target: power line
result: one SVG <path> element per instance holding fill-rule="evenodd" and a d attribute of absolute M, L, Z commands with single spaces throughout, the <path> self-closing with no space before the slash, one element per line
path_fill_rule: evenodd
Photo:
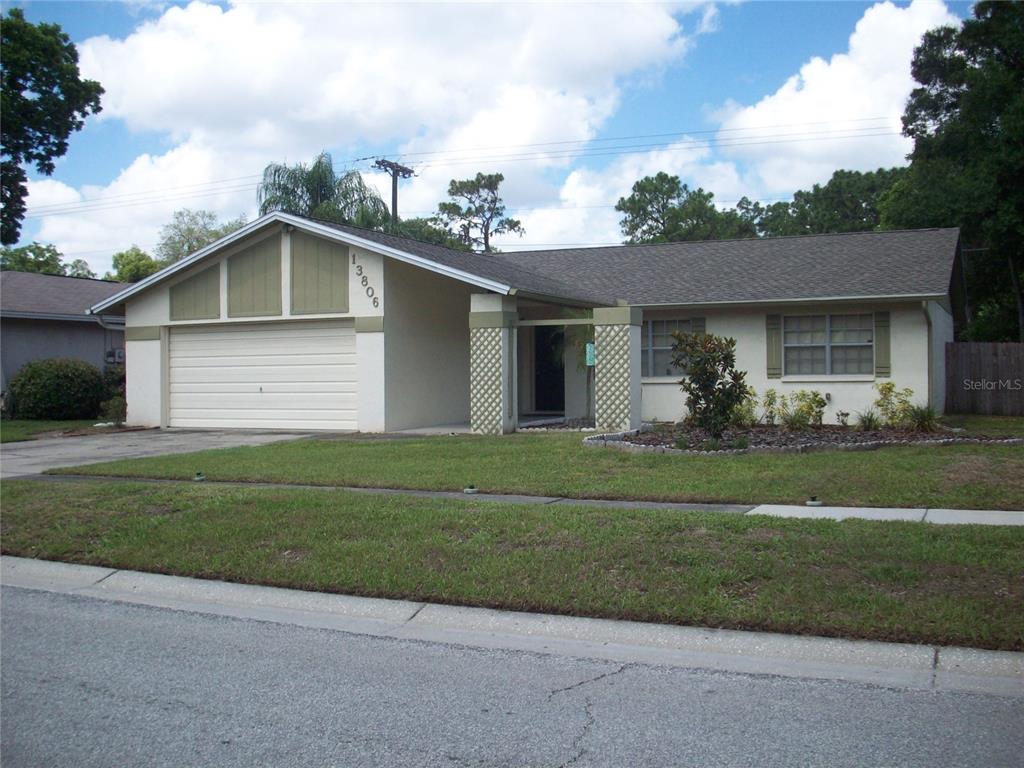
<path fill-rule="evenodd" d="M 431 161 L 421 166 L 421 170 L 434 167 L 470 164 L 524 162 L 539 160 L 582 159 L 620 155 L 638 151 L 655 150 L 675 152 L 707 145 L 723 148 L 818 141 L 857 139 L 899 135 L 899 132 L 878 130 L 869 128 L 847 129 L 840 134 L 817 131 L 813 132 L 770 134 L 752 141 L 747 137 L 737 137 L 715 142 L 693 139 L 666 145 L 660 143 L 634 144 L 576 150 L 563 150 L 552 152 L 535 152 Z M 37 218 L 109 210 L 161 203 L 205 198 L 217 195 L 256 189 L 259 185 L 251 184 L 217 186 L 244 179 L 259 178 L 259 173 L 228 179 L 133 193 L 128 193 L 86 201 L 33 208 L 26 218 Z M 167 196 L 166 192 L 191 187 L 209 187 L 193 192 Z M 413 170 L 404 166 L 398 166 L 412 174 Z M 357 158 L 348 163 L 370 158 Z"/>

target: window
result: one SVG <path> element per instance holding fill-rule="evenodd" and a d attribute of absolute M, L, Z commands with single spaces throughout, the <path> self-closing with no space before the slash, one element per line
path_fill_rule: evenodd
<path fill-rule="evenodd" d="M 668 319 L 666 320 L 648 320 L 643 322 L 641 344 L 641 370 L 643 376 L 677 376 L 682 373 L 671 362 L 673 341 L 672 332 L 693 333 L 693 319 Z"/>
<path fill-rule="evenodd" d="M 786 316 L 783 321 L 784 375 L 872 374 L 874 370 L 874 319 L 872 314 L 850 314 L 841 315 Z"/>

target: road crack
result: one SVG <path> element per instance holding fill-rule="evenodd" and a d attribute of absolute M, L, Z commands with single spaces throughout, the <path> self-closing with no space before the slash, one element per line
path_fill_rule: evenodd
<path fill-rule="evenodd" d="M 595 677 L 586 679 L 565 687 L 553 690 L 548 695 L 547 700 L 551 701 L 555 695 L 577 689 L 583 686 L 591 684 L 621 674 L 631 665 L 627 664 L 623 664 L 616 670 L 609 672 L 603 673 Z"/>
<path fill-rule="evenodd" d="M 583 742 L 590 732 L 596 722 L 592 710 L 592 703 L 590 699 L 586 698 L 584 704 L 585 721 L 580 732 L 573 742 L 572 747 L 574 753 L 569 759 L 560 764 L 559 768 L 566 768 L 577 763 L 583 757 L 586 752 Z"/>

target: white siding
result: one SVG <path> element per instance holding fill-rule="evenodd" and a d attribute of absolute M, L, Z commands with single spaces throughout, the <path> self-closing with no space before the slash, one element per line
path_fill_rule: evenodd
<path fill-rule="evenodd" d="M 173 427 L 355 430 L 357 426 L 357 375 L 355 333 L 351 320 L 172 327 L 169 342 L 169 425 Z"/>

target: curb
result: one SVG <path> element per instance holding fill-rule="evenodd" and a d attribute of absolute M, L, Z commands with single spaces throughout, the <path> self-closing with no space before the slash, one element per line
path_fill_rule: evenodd
<path fill-rule="evenodd" d="M 890 688 L 979 693 L 1024 699 L 1024 653 L 711 629 L 482 609 L 397 600 L 356 597 L 188 578 L 4 556 L 0 560 L 0 581 L 7 586 L 242 619 L 255 620 L 396 639 L 452 644 L 482 648 L 746 674 L 842 681 Z"/>

